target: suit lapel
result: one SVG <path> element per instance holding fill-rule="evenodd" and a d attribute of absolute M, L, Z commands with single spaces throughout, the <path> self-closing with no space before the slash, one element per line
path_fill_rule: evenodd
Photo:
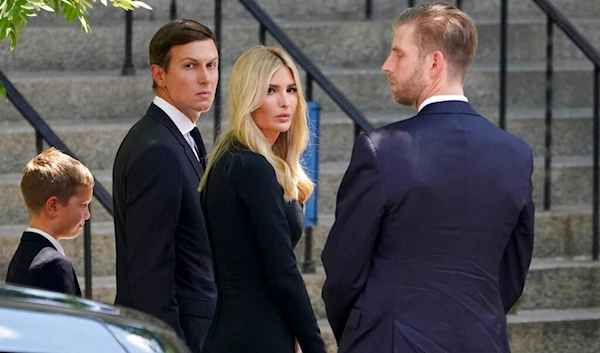
<path fill-rule="evenodd" d="M 148 109 L 146 114 L 152 118 L 156 120 L 165 126 L 170 131 L 181 146 L 187 158 L 197 174 L 199 179 L 202 177 L 204 171 L 200 163 L 193 152 L 188 143 L 183 136 L 177 127 L 174 123 L 164 111 L 154 104 L 152 103 Z"/>

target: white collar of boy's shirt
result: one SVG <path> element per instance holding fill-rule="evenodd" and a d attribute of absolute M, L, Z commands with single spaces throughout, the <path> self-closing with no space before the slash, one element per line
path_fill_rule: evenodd
<path fill-rule="evenodd" d="M 174 123 L 183 136 L 185 136 L 190 133 L 191 130 L 196 127 L 194 123 L 178 109 L 162 98 L 158 96 L 155 96 L 153 103 L 166 113 L 169 117 Z"/>
<path fill-rule="evenodd" d="M 419 112 L 426 106 L 433 103 L 436 103 L 448 101 L 459 101 L 468 102 L 468 100 L 466 96 L 462 95 L 436 95 L 428 98 L 421 103 L 419 107 L 418 112 Z"/>
<path fill-rule="evenodd" d="M 39 229 L 35 228 L 28 228 L 27 227 L 26 232 L 31 232 L 36 233 L 42 236 L 51 242 L 52 244 L 56 249 L 60 253 L 64 256 L 66 256 L 63 248 L 59 242 L 53 237 L 47 233 Z"/>

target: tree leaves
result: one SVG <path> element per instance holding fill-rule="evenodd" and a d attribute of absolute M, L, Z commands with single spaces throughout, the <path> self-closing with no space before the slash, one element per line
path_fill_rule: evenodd
<path fill-rule="evenodd" d="M 82 32 L 86 33 L 91 31 L 88 14 L 97 0 L 1 0 L 0 7 L 0 40 L 10 37 L 11 45 L 11 51 L 15 51 L 20 32 L 24 26 L 28 23 L 30 18 L 37 16 L 37 12 L 42 11 L 53 12 L 59 15 L 61 11 L 67 23 L 71 23 L 76 19 L 80 21 Z M 108 6 L 109 2 L 115 7 L 121 8 L 129 11 L 140 8 L 151 10 L 153 9 L 142 1 L 134 0 L 99 0 L 102 5 Z"/>
<path fill-rule="evenodd" d="M 81 25 L 82 32 L 87 33 L 91 31 L 90 24 L 88 18 L 88 11 L 92 9 L 97 0 L 0 0 L 0 41 L 10 37 L 10 50 L 15 52 L 19 36 L 21 31 L 31 18 L 37 16 L 37 12 L 42 11 L 53 12 L 58 16 L 62 13 L 67 23 L 71 23 L 77 18 Z M 121 8 L 129 11 L 140 8 L 151 10 L 153 9 L 142 1 L 133 0 L 100 0 L 101 5 L 108 6 L 109 1 L 113 7 Z M 0 96 L 6 96 L 6 91 L 0 81 Z"/>

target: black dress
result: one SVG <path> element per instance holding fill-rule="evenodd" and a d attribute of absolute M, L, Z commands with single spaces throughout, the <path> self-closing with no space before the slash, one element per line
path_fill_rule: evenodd
<path fill-rule="evenodd" d="M 324 353 L 326 349 L 317 324 L 303 280 L 298 270 L 293 250 L 302 233 L 302 211 L 298 201 L 286 203 L 283 198 L 283 189 L 277 182 L 274 169 L 262 155 L 253 152 L 237 142 L 213 165 L 203 196 L 211 246 L 213 253 L 216 282 L 218 289 L 217 309 L 204 348 L 204 353 L 266 353 L 270 352 L 293 353 L 296 338 L 304 353 Z"/>

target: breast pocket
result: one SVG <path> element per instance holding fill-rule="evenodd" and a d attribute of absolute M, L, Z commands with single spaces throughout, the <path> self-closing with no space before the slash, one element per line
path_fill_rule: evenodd
<path fill-rule="evenodd" d="M 362 315 L 362 310 L 358 308 L 354 307 L 353 307 L 350 312 L 346 325 L 346 328 L 353 329 L 357 329 L 360 323 L 360 319 Z"/>

